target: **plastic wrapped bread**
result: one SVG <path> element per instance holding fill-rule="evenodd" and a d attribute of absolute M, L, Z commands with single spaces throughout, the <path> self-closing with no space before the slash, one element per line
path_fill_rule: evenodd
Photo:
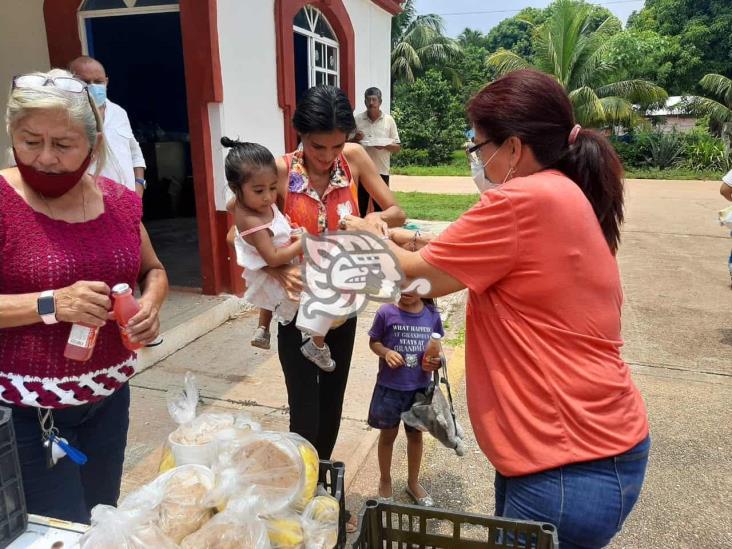
<path fill-rule="evenodd" d="M 271 547 L 265 522 L 257 516 L 256 509 L 259 505 L 257 497 L 253 493 L 253 489 L 246 490 L 244 496 L 231 500 L 225 510 L 215 516 L 198 530 L 184 538 L 180 545 L 180 549 L 270 549 Z"/>
<path fill-rule="evenodd" d="M 176 549 L 177 545 L 163 533 L 161 529 L 150 520 L 145 509 L 137 511 L 125 511 L 106 505 L 97 505 L 92 509 L 91 518 L 91 527 L 79 540 L 78 545 L 79 549 L 147 549 L 153 547 L 157 549 Z"/>
<path fill-rule="evenodd" d="M 237 496 L 250 486 L 259 500 L 259 513 L 275 513 L 287 507 L 301 511 L 314 496 L 317 488 L 318 470 L 319 463 L 317 453 L 310 443 L 301 437 L 290 433 L 268 432 L 250 432 L 232 439 L 220 440 L 217 445 L 217 457 L 213 466 L 216 477 L 216 485 L 211 493 L 209 502 L 221 508 L 225 507 L 227 501 Z"/>
<path fill-rule="evenodd" d="M 197 530 L 211 518 L 214 510 L 206 503 L 208 495 L 214 484 L 214 475 L 210 469 L 199 465 L 185 465 L 173 469 L 158 477 L 154 481 L 129 495 L 120 504 L 120 509 L 141 513 L 146 512 L 150 521 L 158 527 L 168 537 L 177 544 L 189 534 Z"/>
<path fill-rule="evenodd" d="M 337 545 L 340 508 L 339 502 L 335 498 L 323 492 L 312 499 L 305 509 L 302 515 L 302 521 L 304 536 L 304 549 L 331 549 Z"/>

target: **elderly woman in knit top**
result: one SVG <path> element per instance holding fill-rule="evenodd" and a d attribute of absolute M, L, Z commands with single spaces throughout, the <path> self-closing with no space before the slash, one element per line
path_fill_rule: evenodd
<path fill-rule="evenodd" d="M 87 174 L 88 164 L 105 165 L 105 146 L 101 121 L 84 83 L 57 68 L 47 73 L 34 73 L 14 78 L 7 108 L 7 125 L 17 166 L 0 171 L 0 241 L 3 259 L 0 263 L 0 401 L 12 409 L 28 512 L 87 523 L 94 504 L 117 504 L 129 421 L 129 380 L 135 370 L 136 356 L 123 345 L 118 327 L 110 318 L 110 288 L 117 283 L 141 286 L 140 311 L 126 327 L 131 340 L 144 345 L 156 338 L 159 330 L 158 313 L 168 290 L 167 276 L 141 223 L 141 202 L 138 196 L 112 180 Z M 73 323 L 99 328 L 92 357 L 84 362 L 65 359 L 64 350 Z M 47 467 L 53 444 L 43 444 L 52 432 L 86 454 L 88 461 L 82 466 L 63 456 L 51 467 Z"/>

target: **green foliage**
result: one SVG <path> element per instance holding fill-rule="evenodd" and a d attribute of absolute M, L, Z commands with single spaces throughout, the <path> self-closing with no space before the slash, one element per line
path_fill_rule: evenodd
<path fill-rule="evenodd" d="M 442 18 L 434 14 L 417 15 L 413 0 L 407 0 L 403 7 L 404 11 L 392 19 L 392 26 L 391 71 L 393 84 L 404 82 L 410 83 L 414 82 L 415 78 L 431 68 L 445 68 L 449 70 L 450 65 L 459 59 L 462 53 L 460 45 L 454 40 L 444 36 L 444 26 Z"/>
<path fill-rule="evenodd" d="M 489 56 L 488 63 L 500 75 L 522 68 L 533 67 L 555 77 L 568 93 L 573 105 L 577 122 L 588 127 L 602 127 L 612 125 L 632 126 L 638 119 L 637 105 L 642 106 L 665 101 L 667 95 L 665 91 L 651 82 L 640 79 L 623 80 L 618 78 L 620 63 L 608 54 L 614 49 L 614 42 L 622 34 L 620 21 L 612 15 L 598 22 L 593 7 L 580 0 L 557 0 L 548 8 L 551 16 L 535 31 L 533 42 L 535 52 L 533 58 L 529 59 L 507 50 L 502 50 Z"/>
<path fill-rule="evenodd" d="M 732 2 L 726 0 L 646 0 L 643 9 L 632 14 L 628 21 L 628 28 L 632 31 L 650 31 L 668 39 L 667 44 L 662 51 L 654 52 L 650 59 L 642 60 L 646 70 L 653 72 L 653 62 L 657 63 L 658 69 L 654 77 L 648 74 L 643 77 L 651 78 L 674 94 L 681 95 L 699 91 L 699 81 L 705 73 L 716 73 L 732 78 L 732 64 L 729 59 L 732 49 Z"/>
<path fill-rule="evenodd" d="M 655 132 L 645 136 L 646 145 L 648 152 L 648 156 L 646 156 L 646 163 L 651 167 L 661 169 L 667 169 L 679 164 L 683 157 L 685 147 L 683 141 L 676 132 L 667 133 L 661 132 Z"/>
<path fill-rule="evenodd" d="M 391 163 L 392 173 L 399 173 L 393 168 L 404 166 L 423 166 L 427 165 L 429 161 L 428 152 L 424 150 L 413 149 L 411 148 L 402 147 L 398 154 L 391 156 Z"/>
<path fill-rule="evenodd" d="M 610 139 L 624 164 L 626 170 L 670 169 L 674 167 L 685 168 L 693 172 L 705 173 L 726 171 L 730 165 L 730 158 L 721 139 L 713 137 L 706 128 L 698 127 L 687 133 L 641 132 L 627 135 L 620 138 L 615 137 Z"/>
<path fill-rule="evenodd" d="M 531 58 L 534 53 L 532 38 L 535 28 L 544 22 L 548 16 L 546 10 L 534 8 L 525 8 L 514 17 L 505 19 L 490 30 L 486 37 L 484 48 L 490 53 L 498 51 L 502 49 L 513 52 L 524 58 Z"/>
<path fill-rule="evenodd" d="M 622 140 L 615 137 L 611 138 L 611 142 L 619 156 L 625 168 L 642 166 L 644 164 L 647 153 L 636 139 L 636 141 Z"/>
<path fill-rule="evenodd" d="M 720 171 L 726 171 L 732 168 L 732 159 L 727 150 L 723 141 L 710 135 L 708 130 L 697 128 L 689 133 L 684 135 L 686 145 L 685 150 L 685 165 L 692 170 L 701 171 L 707 170 Z"/>
<path fill-rule="evenodd" d="M 428 165 L 434 165 L 446 162 L 451 158 L 452 153 L 463 142 L 464 113 L 448 83 L 438 71 L 430 70 L 412 84 L 399 87 L 396 91 L 392 109 L 392 113 L 398 126 L 402 143 L 405 148 L 426 151 Z"/>

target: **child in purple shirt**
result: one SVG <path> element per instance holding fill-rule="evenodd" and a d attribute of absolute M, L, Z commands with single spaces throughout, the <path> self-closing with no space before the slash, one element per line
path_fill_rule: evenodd
<path fill-rule="evenodd" d="M 391 465 L 394 442 L 397 436 L 402 413 L 410 409 L 417 393 L 424 393 L 431 380 L 431 373 L 422 370 L 421 363 L 425 347 L 432 333 L 445 334 L 439 314 L 430 300 L 424 300 L 414 293 L 402 293 L 397 304 L 385 304 L 377 311 L 372 327 L 369 332 L 371 349 L 379 358 L 379 371 L 370 406 L 368 424 L 381 431 L 378 446 L 378 456 L 380 472 L 379 497 L 387 501 L 393 501 L 391 474 Z M 420 484 L 418 480 L 423 448 L 422 432 L 405 425 L 405 432 L 407 437 L 408 477 L 406 492 L 418 505 L 433 506 L 433 499 Z"/>

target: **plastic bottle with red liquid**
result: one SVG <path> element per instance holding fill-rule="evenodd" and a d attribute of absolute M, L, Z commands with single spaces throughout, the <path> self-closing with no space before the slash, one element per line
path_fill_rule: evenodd
<path fill-rule="evenodd" d="M 92 356 L 98 332 L 98 327 L 90 326 L 84 324 L 76 323 L 72 325 L 71 329 L 64 352 L 64 356 L 68 359 L 83 362 L 89 360 Z"/>
<path fill-rule="evenodd" d="M 112 295 L 114 300 L 113 309 L 114 315 L 119 327 L 123 344 L 128 350 L 135 351 L 143 347 L 142 343 L 130 341 L 129 337 L 125 330 L 130 319 L 136 315 L 140 309 L 140 305 L 132 294 L 132 290 L 128 284 L 124 283 L 116 284 L 112 289 Z"/>

